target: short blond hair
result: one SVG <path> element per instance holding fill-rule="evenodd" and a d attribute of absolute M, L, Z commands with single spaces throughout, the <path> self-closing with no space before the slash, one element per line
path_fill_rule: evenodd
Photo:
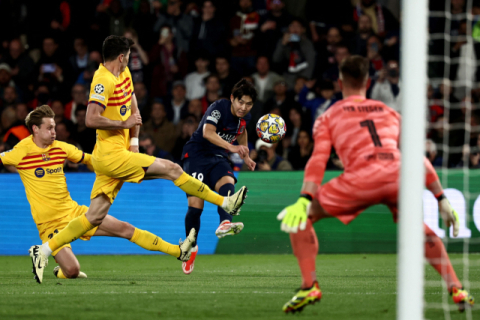
<path fill-rule="evenodd" d="M 54 118 L 55 114 L 51 108 L 47 105 L 42 105 L 29 113 L 25 119 L 25 123 L 27 127 L 31 134 L 33 134 L 33 125 L 40 127 L 43 121 L 43 118 Z"/>

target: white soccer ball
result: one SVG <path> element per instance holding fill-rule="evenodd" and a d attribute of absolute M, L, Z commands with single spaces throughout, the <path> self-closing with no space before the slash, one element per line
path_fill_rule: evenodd
<path fill-rule="evenodd" d="M 256 126 L 256 131 L 259 138 L 263 141 L 269 143 L 276 143 L 282 140 L 286 133 L 286 126 L 285 122 L 283 118 L 275 114 L 266 114 L 259 119 Z"/>

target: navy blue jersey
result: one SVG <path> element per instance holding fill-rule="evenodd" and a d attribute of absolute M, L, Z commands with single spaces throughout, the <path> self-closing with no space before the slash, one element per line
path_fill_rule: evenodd
<path fill-rule="evenodd" d="M 189 157 L 202 156 L 213 156 L 218 155 L 228 157 L 227 150 L 213 144 L 203 137 L 203 128 L 205 124 L 211 124 L 216 126 L 216 132 L 221 138 L 229 143 L 236 141 L 236 138 L 246 130 L 246 126 L 251 119 L 251 114 L 249 113 L 241 119 L 233 115 L 231 111 L 231 100 L 223 99 L 214 102 L 210 105 L 202 119 L 199 126 L 190 139 L 183 148 L 182 159 Z"/>

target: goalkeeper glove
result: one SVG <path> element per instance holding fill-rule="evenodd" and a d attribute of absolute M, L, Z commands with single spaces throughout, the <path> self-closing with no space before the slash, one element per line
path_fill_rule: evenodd
<path fill-rule="evenodd" d="M 445 224 L 448 228 L 453 225 L 453 237 L 457 237 L 459 233 L 459 219 L 458 214 L 451 206 L 447 198 L 443 196 L 439 201 L 439 211 L 442 218 Z"/>
<path fill-rule="evenodd" d="M 306 226 L 307 217 L 307 213 L 311 200 L 306 197 L 301 196 L 296 203 L 289 206 L 284 209 L 278 214 L 277 219 L 282 221 L 281 226 L 281 230 L 288 233 L 297 233 L 298 229 L 305 230 Z"/>

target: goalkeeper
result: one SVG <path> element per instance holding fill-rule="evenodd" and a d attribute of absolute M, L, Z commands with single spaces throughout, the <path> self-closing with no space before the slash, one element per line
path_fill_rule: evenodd
<path fill-rule="evenodd" d="M 314 127 L 314 151 L 307 164 L 300 198 L 296 203 L 284 209 L 277 218 L 282 221 L 281 229 L 290 234 L 293 251 L 298 261 L 302 276 L 302 285 L 300 291 L 284 305 L 283 310 L 288 313 L 302 310 L 307 304 L 319 301 L 322 295 L 315 275 L 315 263 L 318 250 L 318 240 L 312 224 L 320 219 L 334 217 L 347 224 L 353 220 L 364 210 L 372 205 L 381 204 L 387 205 L 392 213 L 394 221 L 397 221 L 397 213 L 400 160 L 399 140 L 400 132 L 400 117 L 398 113 L 381 102 L 365 98 L 370 81 L 368 77 L 369 65 L 368 60 L 359 56 L 351 56 L 343 61 L 340 67 L 340 83 L 344 99 L 331 106 L 329 110 L 316 120 Z M 427 259 L 443 278 L 454 301 L 462 312 L 466 306 L 473 305 L 474 300 L 462 286 L 455 273 L 442 242 L 428 226 L 424 225 L 426 238 L 425 253 Z M 447 226 L 453 225 L 454 236 L 458 236 L 459 228 L 457 215 L 445 197 L 438 176 L 430 163 L 425 158 L 426 174 L 426 186 L 435 196 L 439 202 L 439 211 Z M 326 164 L 333 146 L 336 150 L 345 169 L 342 175 L 321 186 Z"/>

